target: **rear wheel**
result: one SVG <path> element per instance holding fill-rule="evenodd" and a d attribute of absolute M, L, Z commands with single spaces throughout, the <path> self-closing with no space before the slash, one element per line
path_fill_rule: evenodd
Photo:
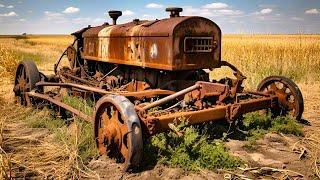
<path fill-rule="evenodd" d="M 108 95 L 100 98 L 96 105 L 95 109 L 94 120 L 94 130 L 96 141 L 97 146 L 101 155 L 106 154 L 111 158 L 115 158 L 117 162 L 124 163 L 124 171 L 127 171 L 135 167 L 139 166 L 141 160 L 143 143 L 142 138 L 142 131 L 139 119 L 134 108 L 134 105 L 126 98 L 122 96 L 112 95 Z"/>
<path fill-rule="evenodd" d="M 271 109 L 272 114 L 275 116 L 286 116 L 288 115 L 293 117 L 298 120 L 300 120 L 302 116 L 302 114 L 304 110 L 304 106 L 303 97 L 301 92 L 297 85 L 291 80 L 288 78 L 281 76 L 272 76 L 265 78 L 258 86 L 257 91 L 268 93 L 278 96 L 278 107 L 274 108 Z"/>
<path fill-rule="evenodd" d="M 37 67 L 34 62 L 29 60 L 26 60 L 19 63 L 16 72 L 14 88 L 13 90 L 18 101 L 21 105 L 28 105 L 30 102 L 30 100 L 26 94 L 26 92 L 30 92 L 32 90 L 36 87 L 36 83 L 40 81 L 40 74 Z"/>

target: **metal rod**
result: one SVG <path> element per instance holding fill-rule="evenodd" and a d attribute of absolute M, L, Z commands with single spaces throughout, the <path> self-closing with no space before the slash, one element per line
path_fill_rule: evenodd
<path fill-rule="evenodd" d="M 119 67 L 117 66 L 114 67 L 114 68 L 105 75 L 99 80 L 100 82 L 108 76 L 115 70 Z"/>
<path fill-rule="evenodd" d="M 199 89 L 201 87 L 200 84 L 196 84 L 194 85 L 189 87 L 185 89 L 173 94 L 161 99 L 147 105 L 142 108 L 145 111 L 151 108 L 161 105 L 178 97 L 192 91 L 196 89 Z"/>
<path fill-rule="evenodd" d="M 39 82 L 35 84 L 37 85 L 35 86 L 51 86 L 68 87 L 72 87 L 80 89 L 89 91 L 102 94 L 115 94 L 117 93 L 107 91 L 97 88 L 87 86 L 83 85 L 76 84 L 72 83 L 59 83 L 43 82 Z"/>
<path fill-rule="evenodd" d="M 78 77 L 67 73 L 61 73 L 61 75 L 70 77 L 71 78 L 86 84 L 89 84 L 94 86 L 98 85 L 94 83 L 84 79 Z"/>
<path fill-rule="evenodd" d="M 97 93 L 105 95 L 115 94 L 120 95 L 127 97 L 138 97 L 142 96 L 147 97 L 152 97 L 156 95 L 170 95 L 175 93 L 172 91 L 159 89 L 147 90 L 135 92 L 123 91 L 113 92 L 115 91 L 107 91 L 99 88 L 91 87 L 85 85 L 81 85 L 73 83 L 62 83 L 44 82 L 39 82 L 35 84 L 37 85 L 35 86 L 51 86 L 66 87 L 70 88 L 71 87 L 79 89 L 84 90 L 91 92 Z"/>
<path fill-rule="evenodd" d="M 56 104 L 56 105 L 65 109 L 68 111 L 69 111 L 83 119 L 89 122 L 92 122 L 92 118 L 88 115 L 84 113 L 83 113 L 79 110 L 72 107 L 62 102 L 52 98 L 47 95 L 37 93 L 33 92 L 27 92 L 27 95 L 30 96 L 39 98 L 44 99 L 51 102 L 51 103 Z"/>

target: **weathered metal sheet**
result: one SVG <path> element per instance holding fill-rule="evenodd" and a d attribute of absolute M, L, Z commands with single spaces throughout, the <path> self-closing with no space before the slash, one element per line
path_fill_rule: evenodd
<path fill-rule="evenodd" d="M 95 27 L 90 29 L 83 33 L 84 45 L 82 56 L 84 59 L 108 62 L 128 65 L 145 67 L 166 70 L 184 70 L 210 68 L 219 67 L 221 58 L 221 32 L 218 26 L 210 20 L 200 17 L 177 17 L 167 19 L 152 21 L 136 21 L 120 25 L 109 26 L 109 25 Z M 206 37 L 212 39 L 212 49 L 206 52 L 192 53 L 185 52 L 185 37 L 201 38 Z"/>

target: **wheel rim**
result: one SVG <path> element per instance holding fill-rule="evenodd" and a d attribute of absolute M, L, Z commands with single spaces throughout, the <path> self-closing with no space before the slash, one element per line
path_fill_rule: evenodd
<path fill-rule="evenodd" d="M 133 104 L 126 98 L 122 96 L 111 95 L 101 97 L 96 105 L 95 109 L 94 118 L 94 131 L 97 145 L 100 155 L 106 154 L 110 157 L 115 159 L 119 163 L 124 163 L 124 171 L 128 171 L 135 167 L 139 166 L 143 151 L 142 131 L 139 119 L 137 115 Z"/>
<path fill-rule="evenodd" d="M 118 162 L 123 162 L 123 159 L 128 159 L 129 154 L 128 153 L 128 139 L 127 141 L 128 135 L 128 128 L 127 124 L 123 121 L 120 113 L 117 108 L 113 105 L 111 104 L 107 104 L 104 111 L 100 114 L 99 120 L 98 141 L 99 142 L 98 146 L 100 154 L 105 154 L 106 152 L 108 156 L 116 158 Z"/>
<path fill-rule="evenodd" d="M 273 77 L 269 78 L 267 78 L 259 85 L 258 90 L 259 91 L 270 94 L 276 95 L 278 98 L 278 103 L 279 107 L 271 109 L 273 114 L 276 115 L 286 116 L 288 115 L 297 119 L 300 119 L 303 111 L 303 101 L 301 93 L 299 89 L 296 84 L 295 84 L 289 79 L 282 77 L 277 77 L 271 78 Z"/>

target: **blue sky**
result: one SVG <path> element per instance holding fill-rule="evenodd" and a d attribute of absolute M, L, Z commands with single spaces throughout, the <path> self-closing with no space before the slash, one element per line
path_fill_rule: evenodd
<path fill-rule="evenodd" d="M 224 33 L 297 33 L 301 32 L 306 33 L 320 33 L 320 0 L 221 0 L 217 1 L 209 0 L 164 0 L 162 1 L 152 0 L 77 0 L 0 0 L 0 34 L 20 34 L 24 32 L 35 34 L 68 34 L 87 25 L 98 25 L 104 22 L 112 22 L 106 13 L 110 9 L 123 11 L 123 16 L 119 18 L 119 23 L 123 23 L 136 18 L 145 19 L 165 18 L 170 15 L 163 10 L 169 6 L 174 6 L 183 7 L 184 10 L 182 15 L 187 15 L 204 16 L 216 22 L 221 28 Z"/>

